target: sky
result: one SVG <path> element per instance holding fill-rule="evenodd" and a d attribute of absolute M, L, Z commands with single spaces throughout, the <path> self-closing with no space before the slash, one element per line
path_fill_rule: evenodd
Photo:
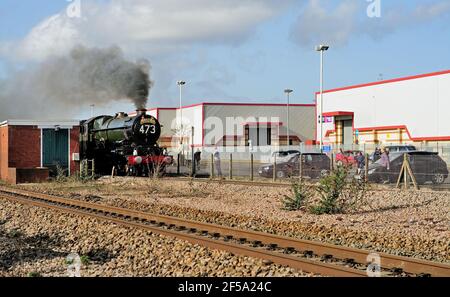
<path fill-rule="evenodd" d="M 179 95 L 176 80 L 184 80 L 188 83 L 183 88 L 183 105 L 205 102 L 259 102 L 286 103 L 284 88 L 294 89 L 291 99 L 291 103 L 312 103 L 319 88 L 319 55 L 314 49 L 315 45 L 325 43 L 331 46 L 324 56 L 324 83 L 326 89 L 399 77 L 450 69 L 450 1 L 422 0 L 175 0 L 0 0 L 0 92 L 21 71 L 28 71 L 56 56 L 68 55 L 74 46 L 81 45 L 91 48 L 119 47 L 130 62 L 145 58 L 151 63 L 150 77 L 154 83 L 150 93 L 148 107 L 172 107 L 178 105 Z M 96 104 L 96 113 L 110 113 L 133 110 L 132 103 L 125 101 L 91 102 L 87 99 L 70 105 L 65 111 L 73 117 L 82 118 L 90 115 L 90 104 Z M 17 108 L 37 102 L 49 105 L 44 109 L 52 112 L 52 103 L 33 99 L 33 84 L 29 84 L 30 94 L 27 99 L 17 98 Z M 9 117 L 11 100 L 0 98 L 0 117 Z"/>

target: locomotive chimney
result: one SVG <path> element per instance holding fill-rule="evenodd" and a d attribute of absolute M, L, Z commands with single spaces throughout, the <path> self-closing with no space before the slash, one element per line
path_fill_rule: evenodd
<path fill-rule="evenodd" d="M 136 112 L 137 116 L 144 115 L 146 114 L 147 110 L 145 109 L 140 109 L 136 110 Z"/>

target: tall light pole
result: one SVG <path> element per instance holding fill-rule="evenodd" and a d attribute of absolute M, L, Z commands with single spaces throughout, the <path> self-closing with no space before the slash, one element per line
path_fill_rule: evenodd
<path fill-rule="evenodd" d="M 92 104 L 90 105 L 91 109 L 91 117 L 94 117 L 94 112 L 95 104 Z"/>
<path fill-rule="evenodd" d="M 180 116 L 180 120 L 179 125 L 181 138 L 180 143 L 181 146 L 183 143 L 183 125 L 182 120 L 183 122 L 182 109 L 182 88 L 186 83 L 186 82 L 181 80 L 176 82 L 179 87 L 179 102 Z"/>
<path fill-rule="evenodd" d="M 320 45 L 316 47 L 316 51 L 320 52 L 320 115 L 319 119 L 320 123 L 320 146 L 322 153 L 323 151 L 323 121 L 324 123 L 323 116 L 323 75 L 324 63 L 323 61 L 324 51 L 328 51 L 329 47 L 328 45 Z"/>
<path fill-rule="evenodd" d="M 290 94 L 294 91 L 290 89 L 285 89 L 284 92 L 286 93 L 287 97 L 287 135 L 288 147 L 288 151 L 290 148 Z"/>

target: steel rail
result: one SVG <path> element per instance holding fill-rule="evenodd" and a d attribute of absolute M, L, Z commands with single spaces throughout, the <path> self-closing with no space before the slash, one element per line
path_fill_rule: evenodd
<path fill-rule="evenodd" d="M 142 212 L 130 209 L 126 209 L 87 202 L 71 199 L 62 198 L 38 193 L 32 193 L 27 191 L 7 189 L 0 188 L 0 194 L 12 194 L 19 195 L 31 198 L 38 198 L 43 201 L 58 203 L 64 205 L 77 207 L 88 210 L 94 210 L 106 214 L 116 214 L 125 217 L 148 221 L 151 221 L 185 228 L 189 228 L 197 230 L 206 231 L 211 234 L 219 234 L 230 238 L 243 239 L 247 242 L 260 242 L 267 245 L 275 244 L 277 247 L 299 251 L 310 251 L 319 256 L 332 255 L 334 258 L 344 260 L 344 259 L 351 260 L 358 263 L 367 263 L 367 257 L 373 253 L 370 251 L 340 246 L 319 242 L 303 240 L 260 232 L 244 230 L 218 225 L 173 217 Z M 442 263 L 434 262 L 382 253 L 375 253 L 381 258 L 381 267 L 388 269 L 400 269 L 408 273 L 417 274 L 422 274 L 434 276 L 450 276 L 450 265 Z"/>
<path fill-rule="evenodd" d="M 91 218 L 104 220 L 124 226 L 138 228 L 187 241 L 193 244 L 196 244 L 213 249 L 222 250 L 235 254 L 240 255 L 268 260 L 273 263 L 290 267 L 302 271 L 326 276 L 347 277 L 363 277 L 367 276 L 365 271 L 350 268 L 342 266 L 334 265 L 283 254 L 237 244 L 220 241 L 196 235 L 173 231 L 155 227 L 139 222 L 128 221 L 123 218 L 118 218 L 96 213 L 88 212 L 89 209 L 74 209 L 68 208 L 58 205 L 54 205 L 41 201 L 35 201 L 28 198 L 21 198 L 0 194 L 1 197 L 13 202 L 70 213 Z"/>
<path fill-rule="evenodd" d="M 298 178 L 294 178 L 286 182 L 273 182 L 272 179 L 267 179 L 267 181 L 248 181 L 244 180 L 214 179 L 205 178 L 179 177 L 166 177 L 165 179 L 169 180 L 178 181 L 190 181 L 202 183 L 213 183 L 229 185 L 257 186 L 260 187 L 276 187 L 285 188 L 292 187 L 293 183 L 299 180 Z M 436 185 L 421 185 L 421 192 L 424 193 L 435 192 L 450 191 L 450 185 L 446 186 L 444 185 L 440 186 Z M 374 184 L 370 184 L 373 191 L 398 191 L 398 189 L 393 186 L 392 187 L 388 187 L 381 185 Z M 315 186 L 312 182 L 310 186 Z"/>

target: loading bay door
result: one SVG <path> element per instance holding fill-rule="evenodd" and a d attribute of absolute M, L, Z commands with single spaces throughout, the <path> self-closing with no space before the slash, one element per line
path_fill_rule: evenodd
<path fill-rule="evenodd" d="M 59 165 L 62 169 L 66 170 L 66 176 L 68 171 L 69 163 L 69 134 L 68 129 L 62 129 L 58 130 L 52 129 L 43 129 L 42 134 L 43 139 L 42 140 L 42 166 L 51 169 L 52 173 L 56 174 L 57 165 Z"/>
<path fill-rule="evenodd" d="M 343 123 L 343 144 L 346 145 L 352 145 L 353 143 L 353 121 L 351 120 L 344 120 Z"/>

